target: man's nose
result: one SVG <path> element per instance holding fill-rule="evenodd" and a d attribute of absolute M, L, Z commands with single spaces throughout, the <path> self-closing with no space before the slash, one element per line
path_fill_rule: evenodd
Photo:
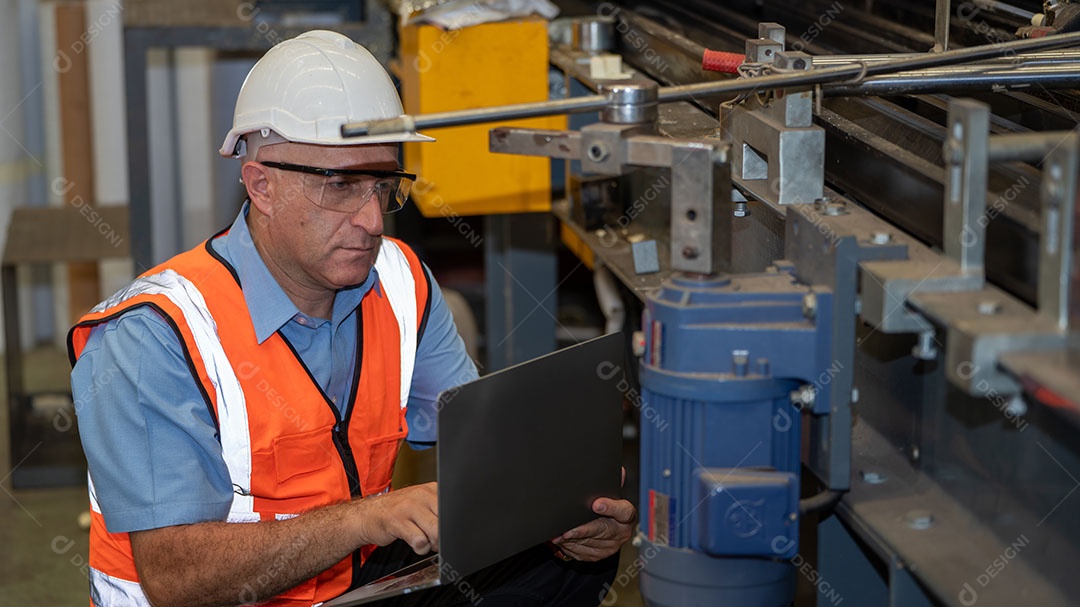
<path fill-rule="evenodd" d="M 384 228 L 383 213 L 377 196 L 373 194 L 351 218 L 352 225 L 362 228 L 371 236 L 381 236 Z"/>

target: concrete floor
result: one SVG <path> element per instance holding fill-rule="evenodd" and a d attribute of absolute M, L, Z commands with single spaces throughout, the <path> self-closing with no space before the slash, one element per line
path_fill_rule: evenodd
<path fill-rule="evenodd" d="M 45 606 L 85 606 L 88 601 L 88 582 L 86 572 L 88 552 L 88 533 L 79 529 L 77 518 L 89 505 L 85 486 L 41 489 L 13 489 L 5 485 L 0 492 L 0 545 L 8 549 L 0 551 L 0 607 L 8 605 Z M 51 349 L 41 349 L 27 354 L 26 377 L 28 391 L 67 391 L 69 367 L 64 353 Z M 396 487 L 435 478 L 434 451 L 416 452 L 404 447 L 395 475 Z M 615 600 L 607 604 L 625 607 L 640 607 L 642 603 L 638 591 L 633 560 L 637 556 L 634 547 L 627 545 L 623 552 L 619 570 L 630 583 L 614 586 Z M 7 450 L 7 428 L 1 423 L 0 449 Z M 0 395 L 7 391 L 0 372 Z"/>

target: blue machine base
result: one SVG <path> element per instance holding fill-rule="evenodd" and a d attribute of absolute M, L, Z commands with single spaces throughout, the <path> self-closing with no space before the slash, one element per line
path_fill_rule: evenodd
<path fill-rule="evenodd" d="M 639 555 L 645 564 L 640 579 L 640 591 L 645 604 L 651 607 L 706 607 L 727 606 L 750 607 L 789 607 L 794 600 L 796 585 L 796 570 L 789 560 L 711 557 L 702 553 L 653 544 L 640 535 Z"/>

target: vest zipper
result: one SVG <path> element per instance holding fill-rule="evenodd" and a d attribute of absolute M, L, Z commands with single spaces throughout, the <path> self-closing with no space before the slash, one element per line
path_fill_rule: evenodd
<path fill-rule="evenodd" d="M 356 351 L 354 355 L 355 361 L 352 380 L 347 403 L 345 403 L 343 412 L 339 414 L 335 406 L 335 413 L 340 421 L 335 430 L 335 441 L 340 445 L 339 450 L 345 463 L 346 472 L 350 485 L 350 492 L 353 497 L 362 497 L 362 489 L 356 464 L 349 440 L 348 430 L 357 393 L 360 379 L 363 356 L 363 320 L 362 309 L 358 306 L 355 312 L 357 317 Z"/>
<path fill-rule="evenodd" d="M 342 460 L 347 478 L 349 483 L 349 489 L 352 497 L 360 497 L 362 494 L 358 471 L 355 460 L 348 438 L 347 422 L 338 421 L 339 423 L 332 433 L 332 440 Z"/>

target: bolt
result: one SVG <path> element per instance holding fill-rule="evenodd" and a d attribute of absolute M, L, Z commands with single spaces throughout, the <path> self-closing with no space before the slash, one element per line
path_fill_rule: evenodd
<path fill-rule="evenodd" d="M 986 300 L 978 303 L 978 310 L 980 314 L 987 315 L 995 315 L 1001 312 L 1002 308 L 1002 304 L 998 301 L 994 300 Z"/>
<path fill-rule="evenodd" d="M 802 312 L 804 317 L 808 319 L 812 319 L 816 317 L 817 306 L 816 293 L 811 292 L 804 295 L 802 299 Z"/>
<path fill-rule="evenodd" d="M 732 353 L 732 357 L 733 373 L 739 377 L 746 377 L 748 370 L 748 350 L 734 350 Z"/>
<path fill-rule="evenodd" d="M 588 158 L 594 162 L 600 162 L 607 158 L 609 153 L 605 145 L 599 143 L 595 143 L 588 148 L 587 153 Z"/>
<path fill-rule="evenodd" d="M 871 242 L 875 245 L 883 245 L 888 244 L 891 240 L 891 236 L 888 232 L 882 231 L 873 231 L 871 234 Z"/>
<path fill-rule="evenodd" d="M 919 334 L 917 343 L 912 349 L 912 356 L 917 359 L 927 361 L 933 360 L 937 357 L 938 351 L 935 344 L 934 331 L 924 331 Z"/>
<path fill-rule="evenodd" d="M 859 391 L 857 387 L 853 387 L 851 391 L 851 403 L 854 404 L 858 402 L 860 395 Z"/>
<path fill-rule="evenodd" d="M 848 211 L 845 204 L 841 202 L 831 202 L 826 205 L 825 210 L 825 214 L 829 216 L 839 216 L 846 215 Z"/>
<path fill-rule="evenodd" d="M 911 451 L 911 458 L 913 462 L 917 462 L 920 458 L 921 452 L 918 446 L 912 444 Z"/>
<path fill-rule="evenodd" d="M 944 143 L 943 154 L 946 163 L 951 164 L 960 164 L 963 160 L 963 146 L 961 142 L 954 138 L 950 138 Z"/>
<path fill-rule="evenodd" d="M 828 197 L 823 197 L 814 200 L 815 207 L 829 216 L 838 216 L 848 214 L 845 201 Z"/>
<path fill-rule="evenodd" d="M 743 201 L 739 202 L 735 202 L 734 206 L 733 215 L 740 218 L 750 216 L 750 211 L 748 208 L 747 202 Z"/>
<path fill-rule="evenodd" d="M 770 371 L 770 366 L 768 358 L 758 358 L 756 362 L 756 371 L 757 375 L 764 376 L 768 376 Z"/>
<path fill-rule="evenodd" d="M 669 469 L 664 469 L 662 473 L 663 478 L 668 478 L 672 476 L 672 471 Z"/>
<path fill-rule="evenodd" d="M 811 384 L 804 384 L 804 385 L 795 390 L 790 393 L 790 400 L 801 409 L 803 406 L 810 405 L 814 402 L 816 395 L 816 389 Z"/>
<path fill-rule="evenodd" d="M 868 484 L 876 485 L 885 483 L 887 479 L 887 476 L 881 473 L 873 471 L 862 471 L 861 474 L 862 480 Z"/>
<path fill-rule="evenodd" d="M 1063 189 L 1058 181 L 1054 180 L 1046 183 L 1045 187 L 1046 197 L 1052 201 L 1059 201 L 1062 196 Z"/>
<path fill-rule="evenodd" d="M 794 521 L 796 521 L 798 517 L 797 513 L 793 512 L 789 513 L 789 520 Z"/>
<path fill-rule="evenodd" d="M 793 62 L 793 67 L 796 69 L 801 70 L 806 68 L 806 61 L 800 57 Z"/>
<path fill-rule="evenodd" d="M 682 251 L 682 256 L 687 259 L 695 259 L 700 255 L 696 247 L 690 246 L 686 246 Z"/>
<path fill-rule="evenodd" d="M 911 510 L 905 515 L 904 520 L 908 527 L 917 530 L 925 530 L 934 525 L 934 519 L 932 514 L 929 510 Z"/>

